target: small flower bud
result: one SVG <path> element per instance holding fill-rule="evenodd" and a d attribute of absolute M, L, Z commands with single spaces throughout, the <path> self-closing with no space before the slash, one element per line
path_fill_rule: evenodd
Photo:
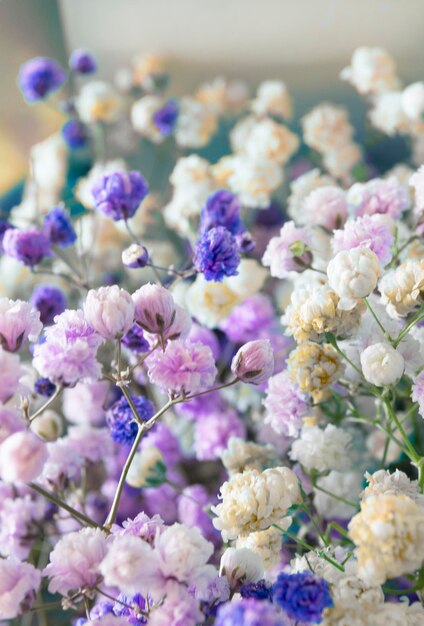
<path fill-rule="evenodd" d="M 221 557 L 220 566 L 220 575 L 227 577 L 231 589 L 236 590 L 242 585 L 248 582 L 256 582 L 262 578 L 264 573 L 262 560 L 260 556 L 248 548 L 227 548 Z"/>
<path fill-rule="evenodd" d="M 142 268 L 146 266 L 149 260 L 149 255 L 147 249 L 143 246 L 135 243 L 126 248 L 122 253 L 122 261 L 123 265 L 129 268 Z"/>
<path fill-rule="evenodd" d="M 272 375 L 274 368 L 274 358 L 270 341 L 268 340 L 255 340 L 247 343 L 241 347 L 233 359 L 231 366 L 232 373 L 238 378 L 244 382 L 254 384 L 259 384 L 265 381 Z"/>

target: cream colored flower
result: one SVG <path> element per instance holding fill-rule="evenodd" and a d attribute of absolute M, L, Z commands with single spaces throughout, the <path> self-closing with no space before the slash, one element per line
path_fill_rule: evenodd
<path fill-rule="evenodd" d="M 350 142 L 353 134 L 353 128 L 348 119 L 348 115 L 346 110 L 329 103 L 322 103 L 314 108 L 306 115 L 301 120 L 302 125 L 304 142 L 310 147 L 324 153 L 340 147 Z"/>
<path fill-rule="evenodd" d="M 338 380 L 344 371 L 344 366 L 334 348 L 329 344 L 320 344 L 309 342 L 305 342 L 297 347 L 290 355 L 288 362 L 288 369 L 290 377 L 293 381 L 297 383 L 301 390 L 311 394 L 314 401 L 318 402 L 329 396 L 329 386 Z"/>
<path fill-rule="evenodd" d="M 424 260 L 408 260 L 400 265 L 394 270 L 390 270 L 384 274 L 379 283 L 379 287 L 382 302 L 386 305 L 388 313 L 394 318 L 405 317 L 423 302 L 424 290 Z"/>
<path fill-rule="evenodd" d="M 215 528 L 220 529 L 224 542 L 254 532 L 270 528 L 274 523 L 278 524 L 293 504 L 301 502 L 301 496 L 298 479 L 291 469 L 284 467 L 277 467 L 260 472 L 256 470 L 249 470 L 239 474 L 235 474 L 221 486 L 220 495 L 222 502 L 211 509 L 217 516 L 213 521 Z"/>
<path fill-rule="evenodd" d="M 277 189 L 283 182 L 283 171 L 280 165 L 273 161 L 256 160 L 244 155 L 238 155 L 232 158 L 232 165 L 233 171 L 229 176 L 228 181 L 231 191 L 238 195 L 241 203 L 246 207 L 259 208 L 265 208 L 269 205 L 271 193 Z"/>
<path fill-rule="evenodd" d="M 365 304 L 360 301 L 352 310 L 348 311 L 338 308 L 339 296 L 327 286 L 326 285 L 307 288 L 294 289 L 290 304 L 281 320 L 286 325 L 288 330 L 298 343 L 310 340 L 317 341 L 320 335 L 326 332 L 332 332 L 335 336 L 344 338 L 349 336 L 358 328 L 361 317 L 365 310 Z"/>
<path fill-rule="evenodd" d="M 339 147 L 338 147 L 325 153 L 323 161 L 325 167 L 331 175 L 337 178 L 346 179 L 350 180 L 352 168 L 361 160 L 361 151 L 359 145 L 353 142 L 349 142 Z"/>
<path fill-rule="evenodd" d="M 358 247 L 348 250 L 341 250 L 329 263 L 327 269 L 327 273 L 329 285 L 336 293 L 340 299 L 338 306 L 341 309 L 349 310 L 355 307 L 358 301 L 372 293 L 377 285 L 378 279 L 381 273 L 378 257 L 373 251 L 366 247 Z"/>
<path fill-rule="evenodd" d="M 233 309 L 241 300 L 239 295 L 228 286 L 228 281 L 224 280 L 223 283 L 206 281 L 202 275 L 198 275 L 187 291 L 186 298 L 186 305 L 191 315 L 197 319 L 199 323 L 210 328 L 216 328 L 225 318 L 229 316 Z"/>
<path fill-rule="evenodd" d="M 242 585 L 249 582 L 257 582 L 263 577 L 264 571 L 263 563 L 260 557 L 257 553 L 245 546 L 237 546 L 237 548 L 231 547 L 227 548 L 222 555 L 220 563 L 219 574 L 227 578 L 231 590 L 237 590 Z"/>
<path fill-rule="evenodd" d="M 251 533 L 245 536 L 239 537 L 236 544 L 237 548 L 247 548 L 258 555 L 261 559 L 265 570 L 270 570 L 279 564 L 281 558 L 282 540 L 283 536 L 282 531 L 274 527 L 271 527 L 266 530 Z M 291 517 L 287 517 L 280 521 L 278 525 L 286 531 L 292 523 Z"/>
<path fill-rule="evenodd" d="M 166 68 L 165 58 L 156 54 L 149 53 L 137 56 L 132 60 L 133 78 L 134 84 L 138 85 L 146 89 L 150 89 L 152 86 L 152 82 L 155 77 L 165 74 Z"/>
<path fill-rule="evenodd" d="M 299 438 L 293 442 L 289 455 L 292 460 L 297 461 L 308 470 L 316 470 L 323 472 L 331 470 L 342 471 L 347 469 L 351 463 L 351 460 L 347 454 L 352 438 L 350 433 L 329 423 L 324 430 L 316 426 L 305 426 L 302 430 Z"/>
<path fill-rule="evenodd" d="M 398 87 L 399 83 L 396 73 L 396 66 L 394 61 L 385 49 L 377 47 L 359 47 L 353 53 L 350 66 L 343 69 L 340 76 L 344 80 L 350 82 L 361 94 L 380 93 L 388 91 L 392 91 Z"/>
<path fill-rule="evenodd" d="M 367 486 L 361 494 L 362 498 L 366 499 L 373 496 L 383 495 L 405 495 L 417 502 L 423 502 L 424 496 L 418 492 L 418 481 L 411 481 L 405 473 L 397 469 L 392 473 L 386 470 L 382 469 L 373 473 L 372 475 L 366 472 L 365 477 L 367 481 Z"/>
<path fill-rule="evenodd" d="M 388 579 L 411 573 L 422 565 L 424 558 L 424 510 L 406 495 L 385 495 L 371 496 L 362 502 L 360 513 L 354 516 L 349 525 L 349 534 L 357 547 L 358 575 L 366 582 L 373 584 L 382 584 Z"/>
<path fill-rule="evenodd" d="M 210 107 L 206 106 L 194 98 L 188 97 L 184 97 L 179 102 L 179 112 L 175 128 L 175 139 L 178 146 L 186 148 L 199 148 L 206 145 L 209 142 L 217 127 L 217 120 L 216 113 Z"/>
<path fill-rule="evenodd" d="M 237 437 L 231 437 L 228 442 L 227 447 L 221 454 L 221 459 L 224 466 L 230 475 L 242 472 L 247 469 L 252 469 L 261 470 L 263 466 L 270 462 L 275 457 L 276 451 L 271 445 L 262 446 L 252 442 L 248 442 L 241 438 Z"/>
<path fill-rule="evenodd" d="M 251 106 L 252 111 L 258 116 L 269 115 L 278 116 L 286 119 L 290 119 L 292 115 L 292 102 L 286 86 L 282 81 L 274 80 L 267 80 L 260 84 L 257 91 L 256 98 L 252 101 Z"/>
<path fill-rule="evenodd" d="M 30 165 L 32 178 L 37 188 L 37 195 L 38 209 L 50 209 L 55 203 L 59 201 L 59 194 L 65 183 L 67 168 L 67 158 L 68 152 L 65 144 L 60 134 L 54 134 L 43 141 L 32 146 L 30 154 Z M 50 207 L 46 203 L 51 202 Z"/>
<path fill-rule="evenodd" d="M 265 119 L 255 124 L 249 134 L 245 146 L 245 150 L 249 157 L 253 159 L 274 161 L 279 164 L 284 165 L 298 149 L 299 145 L 299 138 L 285 126 L 277 123 L 270 119 Z"/>
<path fill-rule="evenodd" d="M 99 122 L 108 123 L 116 121 L 121 115 L 123 104 L 120 96 L 115 90 L 113 86 L 103 81 L 93 81 L 83 85 L 75 101 L 75 106 L 80 118 L 84 123 L 91 124 Z"/>
<path fill-rule="evenodd" d="M 369 118 L 372 126 L 384 133 L 391 136 L 408 131 L 409 122 L 402 107 L 402 91 L 380 93 L 375 100 L 374 105 L 369 114 Z"/>
<path fill-rule="evenodd" d="M 56 411 L 48 409 L 41 413 L 37 418 L 32 421 L 30 427 L 32 431 L 42 438 L 49 441 L 54 441 L 63 433 L 63 420 L 59 414 Z"/>
<path fill-rule="evenodd" d="M 399 381 L 405 370 L 405 362 L 401 353 L 397 350 L 387 341 L 375 343 L 368 346 L 360 355 L 360 360 L 363 374 L 366 380 L 370 383 L 377 386 L 384 386 L 393 384 Z"/>
<path fill-rule="evenodd" d="M 131 119 L 132 125 L 135 131 L 142 136 L 146 137 L 156 143 L 161 143 L 165 138 L 155 124 L 153 117 L 156 111 L 160 109 L 163 104 L 163 98 L 157 95 L 147 95 L 133 103 L 131 110 Z"/>
<path fill-rule="evenodd" d="M 136 488 L 140 488 L 147 485 L 150 478 L 156 477 L 157 469 L 161 464 L 164 468 L 164 460 L 161 451 L 154 444 L 146 447 L 135 455 L 127 476 L 126 481 L 129 485 Z"/>
<path fill-rule="evenodd" d="M 424 109 L 424 82 L 414 82 L 403 90 L 401 98 L 402 109 L 407 117 L 412 120 L 421 120 Z"/>
<path fill-rule="evenodd" d="M 227 278 L 227 284 L 233 292 L 234 292 L 243 300 L 255 294 L 261 290 L 268 276 L 268 271 L 259 263 L 254 259 L 242 259 L 238 267 L 238 275 Z"/>
<path fill-rule="evenodd" d="M 335 181 L 329 176 L 321 173 L 319 169 L 316 168 L 300 176 L 290 184 L 290 195 L 288 199 L 288 214 L 296 223 L 301 225 L 305 223 L 303 213 L 303 203 L 307 196 L 314 190 L 320 187 L 334 185 Z"/>

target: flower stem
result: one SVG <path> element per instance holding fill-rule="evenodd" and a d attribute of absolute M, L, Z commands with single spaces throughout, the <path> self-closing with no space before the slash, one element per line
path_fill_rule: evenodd
<path fill-rule="evenodd" d="M 55 504 L 59 507 L 65 510 L 70 513 L 73 517 L 87 525 L 93 528 L 100 528 L 100 526 L 93 520 L 84 514 L 79 511 L 75 509 L 59 498 L 54 494 L 40 486 L 32 482 L 27 485 L 41 495 Z"/>
<path fill-rule="evenodd" d="M 63 387 L 59 385 L 51 397 L 38 409 L 29 417 L 29 423 L 30 423 L 37 417 L 47 409 L 59 396 L 63 389 Z"/>

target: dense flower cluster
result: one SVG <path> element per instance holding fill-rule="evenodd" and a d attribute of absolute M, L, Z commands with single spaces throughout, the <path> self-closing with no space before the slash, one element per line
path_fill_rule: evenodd
<path fill-rule="evenodd" d="M 251 98 L 245 84 L 221 78 L 200 85 L 192 95 L 172 97 L 164 60 L 154 55 L 138 57 L 119 71 L 113 84 L 91 78 L 97 70 L 97 58 L 85 48 L 73 51 L 69 60 L 73 99 L 59 92 L 60 109 L 70 116 L 59 132 L 30 149 L 30 173 L 22 200 L 0 223 L 0 621 L 59 623 L 74 626 L 280 626 L 421 626 L 424 622 L 424 288 L 424 82 L 401 86 L 393 58 L 383 48 L 358 48 L 341 77 L 369 100 L 369 124 L 389 137 L 402 135 L 413 150 L 391 169 L 370 150 L 381 134 L 359 145 L 346 109 L 328 102 L 318 103 L 300 119 L 301 134 L 292 131 L 293 102 L 284 82 L 265 80 Z M 53 59 L 35 58 L 21 68 L 18 84 L 27 102 L 43 100 L 62 86 L 67 75 Z"/>

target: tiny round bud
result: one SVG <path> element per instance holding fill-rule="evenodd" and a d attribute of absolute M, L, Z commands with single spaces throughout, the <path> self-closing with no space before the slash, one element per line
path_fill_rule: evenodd
<path fill-rule="evenodd" d="M 377 386 L 383 386 L 393 384 L 401 378 L 405 368 L 405 364 L 403 356 L 387 342 L 379 342 L 369 346 L 360 354 L 360 360 L 364 376 L 368 382 Z"/>
<path fill-rule="evenodd" d="M 146 266 L 149 260 L 149 255 L 147 249 L 143 246 L 135 243 L 126 248 L 122 253 L 122 261 L 123 265 L 129 268 L 142 268 Z"/>
<path fill-rule="evenodd" d="M 220 565 L 220 575 L 227 577 L 231 589 L 236 590 L 242 585 L 248 582 L 257 582 L 263 577 L 264 571 L 262 560 L 260 556 L 248 548 L 242 548 L 238 549 L 230 547 L 226 549 L 221 558 Z"/>
<path fill-rule="evenodd" d="M 49 441 L 54 441 L 62 434 L 63 428 L 62 420 L 56 411 L 48 409 L 32 421 L 30 430 L 43 439 Z"/>

